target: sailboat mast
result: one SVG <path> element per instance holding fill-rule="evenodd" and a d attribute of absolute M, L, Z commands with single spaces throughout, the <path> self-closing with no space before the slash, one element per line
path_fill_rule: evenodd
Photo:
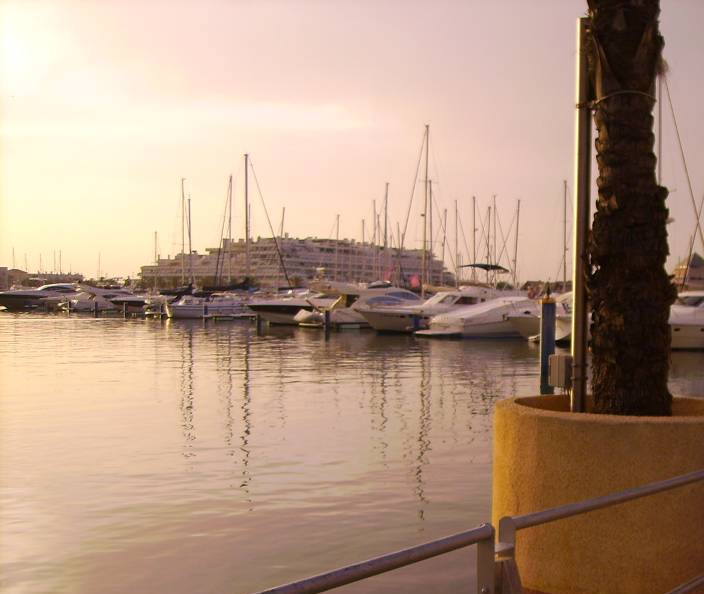
<path fill-rule="evenodd" d="M 231 248 L 232 244 L 232 205 L 233 183 L 233 177 L 231 173 L 229 177 L 228 192 L 228 241 L 226 253 L 228 260 L 228 273 L 227 278 L 228 286 L 232 281 L 232 272 L 231 268 L 232 260 Z"/>
<path fill-rule="evenodd" d="M 444 280 L 445 258 L 445 248 L 447 237 L 447 210 L 445 207 L 443 217 L 444 217 L 443 224 L 443 230 L 442 251 L 442 255 L 441 262 L 442 260 L 442 265 L 440 273 L 441 277 L 440 284 L 444 286 Z"/>
<path fill-rule="evenodd" d="M 435 272 L 434 267 L 434 246 L 433 223 L 433 203 L 432 184 L 432 180 L 428 179 L 429 195 L 429 282 L 434 285 L 434 276 Z"/>
<path fill-rule="evenodd" d="M 340 216 L 338 213 L 336 216 L 336 232 L 335 255 L 335 272 L 334 279 L 339 281 L 339 271 L 340 267 L 339 262 L 339 224 Z"/>
<path fill-rule="evenodd" d="M 563 292 L 566 291 L 567 267 L 567 197 L 567 184 L 566 180 L 563 180 L 563 283 L 562 288 Z"/>
<path fill-rule="evenodd" d="M 248 154 L 244 154 L 244 186 L 245 194 L 244 198 L 245 208 L 245 274 L 248 279 L 250 276 L 250 220 L 248 196 L 248 180 L 249 158 Z"/>
<path fill-rule="evenodd" d="M 191 199 L 189 194 L 187 202 L 187 212 L 188 228 L 188 232 L 189 266 L 189 275 L 190 283 L 194 282 L 193 270 L 192 261 L 192 253 L 191 230 Z"/>
<path fill-rule="evenodd" d="M 458 225 L 458 209 L 457 200 L 454 201 L 455 205 L 455 284 L 458 289 L 460 285 L 459 274 L 459 258 Z"/>
<path fill-rule="evenodd" d="M 158 270 L 158 256 L 157 251 L 158 239 L 157 230 L 154 233 L 154 260 L 155 264 L 154 277 L 154 288 L 156 291 L 158 280 L 157 282 Z"/>
<path fill-rule="evenodd" d="M 493 249 L 492 260 L 490 263 L 498 265 L 497 250 L 497 217 L 496 200 L 496 196 L 494 193 L 493 198 Z M 496 269 L 493 274 L 493 278 L 494 286 L 496 286 L 497 276 Z"/>
<path fill-rule="evenodd" d="M 388 196 L 389 182 L 386 182 L 385 188 L 384 207 L 384 249 L 383 266 L 384 270 L 388 270 Z"/>
<path fill-rule="evenodd" d="M 514 248 L 513 269 L 513 283 L 514 289 L 517 288 L 517 263 L 518 241 L 519 222 L 520 210 L 520 200 L 518 200 L 517 205 L 516 221 L 515 240 Z"/>
<path fill-rule="evenodd" d="M 477 229 L 476 222 L 476 196 L 472 196 L 473 210 L 473 214 L 472 219 L 473 223 L 472 244 L 473 248 L 472 259 L 472 263 L 476 265 L 476 233 Z M 476 282 L 476 268 L 472 266 L 472 282 Z"/>
<path fill-rule="evenodd" d="M 182 285 L 185 284 L 185 201 L 184 184 L 185 178 L 181 178 L 181 234 L 182 238 L 181 255 L 181 281 Z"/>
<path fill-rule="evenodd" d="M 486 230 L 487 228 L 486 237 L 486 244 L 487 264 L 491 264 L 490 236 L 491 227 L 491 211 L 492 207 L 489 205 L 487 212 L 487 219 Z M 486 274 L 486 283 L 489 284 L 489 270 L 487 267 Z"/>
<path fill-rule="evenodd" d="M 421 279 L 421 297 L 425 298 L 425 285 L 427 282 L 427 231 L 428 197 L 428 192 L 429 180 L 428 176 L 429 156 L 429 125 L 426 123 L 425 140 L 426 138 L 425 155 L 425 169 L 424 192 L 423 230 L 422 266 Z"/>

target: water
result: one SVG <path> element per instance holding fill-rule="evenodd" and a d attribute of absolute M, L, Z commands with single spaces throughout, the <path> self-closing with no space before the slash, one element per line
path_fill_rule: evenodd
<path fill-rule="evenodd" d="M 492 404 L 501 397 L 538 393 L 538 349 L 522 341 L 435 341 L 363 332 L 324 333 L 292 328 L 267 328 L 260 337 L 249 323 L 195 323 L 4 314 L 0 316 L 0 563 L 0 591 L 7 594 L 162 593 L 234 593 L 258 590 L 476 526 L 490 519 Z M 469 592 L 474 569 L 473 550 L 467 549 L 347 587 L 348 592 Z M 671 386 L 676 394 L 704 395 L 704 354 L 674 353 Z"/>

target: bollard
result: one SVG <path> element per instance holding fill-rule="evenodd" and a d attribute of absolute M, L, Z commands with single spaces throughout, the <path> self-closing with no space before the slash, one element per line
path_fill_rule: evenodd
<path fill-rule="evenodd" d="M 93 306 L 93 313 L 94 317 L 98 317 L 98 302 L 95 300 L 94 299 Z"/>
<path fill-rule="evenodd" d="M 549 383 L 549 361 L 550 355 L 554 354 L 555 350 L 556 301 L 550 297 L 549 286 L 546 295 L 541 301 L 540 338 L 540 394 L 554 394 L 554 388 Z"/>

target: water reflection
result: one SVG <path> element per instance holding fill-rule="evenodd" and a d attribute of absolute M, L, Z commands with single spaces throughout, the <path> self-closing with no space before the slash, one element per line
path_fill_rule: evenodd
<path fill-rule="evenodd" d="M 149 323 L 38 316 L 0 317 L 0 428 L 2 463 L 0 518 L 8 536 L 0 545 L 3 564 L 3 591 L 29 593 L 138 592 L 226 592 L 255 590 L 477 525 L 490 517 L 491 415 L 495 400 L 508 396 L 536 394 L 539 385 L 537 348 L 519 341 L 422 341 L 406 336 L 380 336 L 366 332 L 307 332 L 285 327 L 257 328 L 245 323 Z M 703 353 L 673 353 L 670 386 L 675 394 L 704 394 Z M 458 591 L 466 579 L 465 562 L 440 561 L 433 586 L 439 591 Z M 425 580 L 403 578 L 411 573 L 395 573 L 358 591 L 424 591 Z M 47 555 L 46 537 L 57 554 Z M 114 576 L 107 587 L 103 576 Z"/>

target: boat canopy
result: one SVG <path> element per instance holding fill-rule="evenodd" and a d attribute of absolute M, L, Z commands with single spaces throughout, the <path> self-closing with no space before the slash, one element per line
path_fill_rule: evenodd
<path fill-rule="evenodd" d="M 467 267 L 478 268 L 487 271 L 497 271 L 501 273 L 507 273 L 510 271 L 502 266 L 496 264 L 480 263 L 474 263 L 470 264 L 466 264 L 458 266 L 461 268 Z"/>

